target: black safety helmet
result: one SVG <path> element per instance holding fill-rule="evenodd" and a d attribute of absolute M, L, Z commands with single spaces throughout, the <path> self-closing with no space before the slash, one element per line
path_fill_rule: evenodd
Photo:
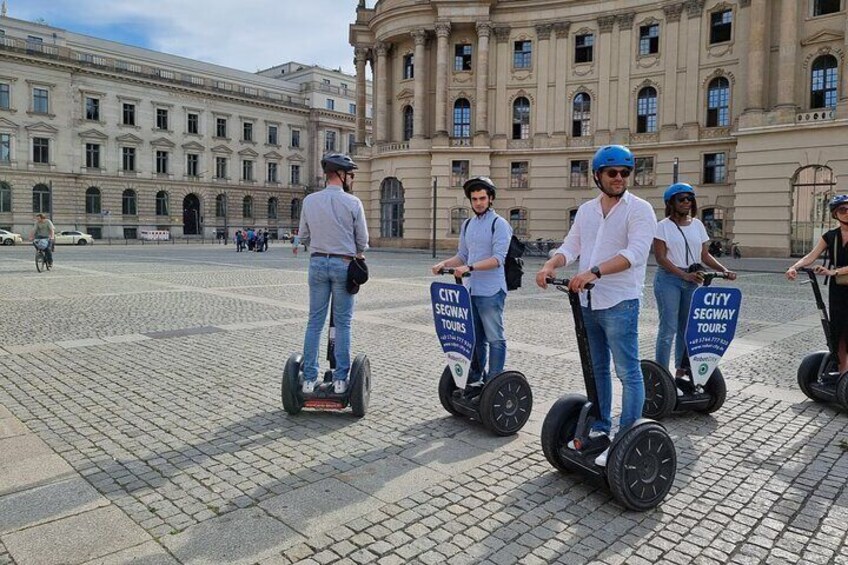
<path fill-rule="evenodd" d="M 490 198 L 494 200 L 496 196 L 496 187 L 490 178 L 485 176 L 477 176 L 469 179 L 464 183 L 463 188 L 465 195 L 469 200 L 471 197 L 471 192 L 482 189 L 486 190 Z"/>
<path fill-rule="evenodd" d="M 321 165 L 324 173 L 327 173 L 340 171 L 349 172 L 358 169 L 357 165 L 348 155 L 337 153 L 331 153 L 324 156 L 321 161 Z"/>

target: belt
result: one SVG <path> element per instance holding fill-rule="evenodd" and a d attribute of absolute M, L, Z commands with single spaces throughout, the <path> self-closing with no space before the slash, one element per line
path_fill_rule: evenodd
<path fill-rule="evenodd" d="M 352 261 L 353 257 L 345 255 L 339 254 L 326 253 L 312 252 L 311 257 L 335 258 L 340 258 L 348 261 Z"/>

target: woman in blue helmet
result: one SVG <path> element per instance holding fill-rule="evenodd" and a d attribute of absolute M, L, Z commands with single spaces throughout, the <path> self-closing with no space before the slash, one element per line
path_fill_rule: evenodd
<path fill-rule="evenodd" d="M 837 227 L 823 234 L 812 251 L 787 270 L 786 275 L 789 280 L 795 280 L 799 268 L 808 266 L 814 262 L 826 251 L 829 259 L 829 267 L 817 266 L 815 270 L 818 274 L 829 276 L 829 310 L 831 338 L 836 345 L 840 375 L 848 371 L 848 286 L 835 284 L 835 276 L 848 274 L 848 213 L 848 194 L 834 196 L 829 203 L 829 209 L 832 216 L 838 223 Z"/>
<path fill-rule="evenodd" d="M 718 271 L 727 273 L 730 280 L 735 280 L 736 274 L 728 270 L 708 252 L 709 237 L 703 224 L 697 217 L 697 206 L 694 187 L 685 183 L 674 183 L 664 192 L 665 218 L 659 222 L 653 245 L 654 255 L 659 267 L 655 275 L 654 290 L 659 316 L 659 327 L 656 344 L 656 362 L 665 368 L 669 367 L 672 343 L 675 343 L 675 365 L 678 377 L 684 373 L 681 367 L 685 349 L 684 334 L 687 324 L 690 305 L 693 292 L 703 281 L 702 273 L 704 269 L 702 263 Z"/>

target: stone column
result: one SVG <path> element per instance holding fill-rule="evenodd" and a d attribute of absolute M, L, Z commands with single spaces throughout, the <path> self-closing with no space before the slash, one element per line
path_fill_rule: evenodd
<path fill-rule="evenodd" d="M 377 70 L 374 50 L 370 48 L 369 52 L 368 63 L 369 63 L 372 75 L 372 137 L 371 142 L 373 147 L 376 143 L 376 134 L 379 121 L 377 114 L 377 86 L 378 82 L 377 77 Z"/>
<path fill-rule="evenodd" d="M 790 0 L 781 0 L 778 78 L 777 106 L 785 108 L 794 116 L 796 103 L 795 98 L 795 81 L 797 62 L 798 1 Z"/>
<path fill-rule="evenodd" d="M 597 125 L 595 143 L 600 146 L 609 143 L 610 115 L 614 111 L 610 106 L 610 81 L 612 62 L 611 33 L 615 22 L 616 16 L 604 16 L 597 18 L 600 36 L 597 44 L 597 48 L 594 59 L 599 66 L 599 85 L 598 100 L 593 102 L 593 118 L 597 115 Z"/>
<path fill-rule="evenodd" d="M 507 81 L 505 78 L 509 76 L 509 68 L 510 62 L 507 48 L 511 30 L 509 26 L 497 26 L 493 29 L 497 43 L 496 58 L 497 75 L 502 78 L 496 81 L 496 108 L 495 133 L 494 137 L 505 139 L 509 138 L 509 130 L 510 126 L 509 117 L 509 111 L 506 90 L 506 85 Z"/>
<path fill-rule="evenodd" d="M 678 90 L 677 86 L 679 47 L 680 21 L 683 5 L 679 3 L 663 6 L 666 22 L 666 49 L 664 55 L 665 71 L 664 94 L 663 98 L 664 110 L 662 114 L 662 126 L 670 136 L 675 136 L 679 123 L 677 117 L 677 106 Z"/>
<path fill-rule="evenodd" d="M 764 79 L 768 47 L 767 42 L 767 4 L 766 0 L 752 0 L 749 15 L 750 29 L 748 35 L 748 75 L 745 111 L 762 112 L 765 106 L 764 99 Z"/>
<path fill-rule="evenodd" d="M 388 140 L 387 136 L 388 128 L 388 114 L 387 110 L 388 96 L 388 76 L 387 59 L 388 45 L 382 42 L 378 42 L 375 46 L 375 51 L 377 56 L 376 75 L 376 85 L 377 91 L 375 112 L 377 119 L 376 132 L 375 134 L 377 142 L 384 142 Z"/>
<path fill-rule="evenodd" d="M 629 124 L 630 110 L 633 105 L 630 101 L 630 80 L 631 62 L 633 58 L 632 41 L 632 29 L 635 16 L 635 11 L 618 15 L 619 39 L 619 46 L 618 51 L 619 57 L 618 74 L 617 118 L 615 123 L 617 132 L 614 142 L 626 144 L 629 140 Z"/>
<path fill-rule="evenodd" d="M 842 118 L 848 118 L 848 68 L 847 70 L 844 65 L 841 74 L 841 86 L 840 101 L 837 108 L 837 117 Z M 844 52 L 848 54 L 848 18 L 845 19 L 844 40 Z"/>
<path fill-rule="evenodd" d="M 447 126 L 447 109 L 446 107 L 447 97 L 448 50 L 448 41 L 451 30 L 451 26 L 449 22 L 436 22 L 435 27 L 437 39 L 436 87 L 435 90 L 435 136 L 442 137 L 448 137 Z"/>
<path fill-rule="evenodd" d="M 476 106 L 475 145 L 478 140 L 477 137 L 480 136 L 479 142 L 483 145 L 488 145 L 488 82 L 489 60 L 489 40 L 492 27 L 490 22 L 477 22 L 476 26 L 478 37 L 478 52 L 476 70 L 477 79 L 476 88 L 476 95 L 477 101 Z"/>
<path fill-rule="evenodd" d="M 368 54 L 368 50 L 363 47 L 355 47 L 356 86 L 356 146 L 364 146 L 366 142 L 366 125 L 367 95 L 366 66 Z"/>
<path fill-rule="evenodd" d="M 704 0 L 688 0 L 685 4 L 688 17 L 686 36 L 688 47 L 686 53 L 686 74 L 685 91 L 687 95 L 685 101 L 683 126 L 687 131 L 687 138 L 696 139 L 698 135 L 699 113 L 700 71 L 701 39 L 701 29 L 702 25 Z M 660 112 L 664 111 L 661 106 Z"/>
<path fill-rule="evenodd" d="M 573 101 L 566 99 L 566 91 L 567 71 L 569 67 L 568 50 L 570 22 L 558 22 L 553 25 L 556 39 L 555 46 L 555 87 L 554 122 L 554 135 L 563 137 L 570 134 L 567 128 L 568 118 L 571 114 Z"/>
<path fill-rule="evenodd" d="M 426 32 L 424 29 L 417 29 L 411 33 L 414 43 L 414 96 L 413 131 L 413 138 L 420 139 L 425 137 L 424 127 L 425 93 L 425 54 Z"/>
<path fill-rule="evenodd" d="M 538 52 L 535 63 L 535 67 L 537 71 L 538 81 L 537 98 L 535 110 L 535 127 L 534 137 L 538 139 L 543 138 L 547 138 L 549 134 L 549 130 L 547 122 L 548 118 L 548 108 L 549 56 L 550 37 L 552 29 L 552 24 L 541 24 L 535 26 L 538 42 Z"/>

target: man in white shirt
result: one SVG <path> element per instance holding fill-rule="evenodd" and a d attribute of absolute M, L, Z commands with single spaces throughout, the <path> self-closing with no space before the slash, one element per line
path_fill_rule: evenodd
<path fill-rule="evenodd" d="M 638 347 L 638 318 L 648 256 L 656 229 L 656 216 L 650 204 L 627 191 L 627 180 L 634 168 L 634 157 L 628 148 L 616 144 L 599 149 L 592 160 L 593 179 L 603 194 L 579 207 L 574 223 L 562 245 L 536 275 L 537 286 L 547 288 L 546 278 L 555 277 L 557 269 L 572 263 L 579 258 L 579 271 L 570 281 L 569 289 L 581 293 L 589 282 L 595 287 L 580 297 L 592 360 L 601 420 L 592 423 L 590 439 L 598 439 L 611 433 L 612 379 L 610 369 L 610 356 L 615 363 L 616 373 L 623 386 L 622 412 L 620 420 L 621 432 L 641 417 L 645 394 Z M 608 448 L 594 461 L 597 465 L 606 466 Z"/>

